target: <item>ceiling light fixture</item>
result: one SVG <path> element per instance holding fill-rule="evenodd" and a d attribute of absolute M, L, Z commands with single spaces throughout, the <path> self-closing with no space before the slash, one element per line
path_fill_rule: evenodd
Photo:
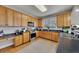
<path fill-rule="evenodd" d="M 36 9 L 37 8 L 42 12 L 46 12 L 47 10 L 47 8 L 43 5 L 35 5 Z"/>

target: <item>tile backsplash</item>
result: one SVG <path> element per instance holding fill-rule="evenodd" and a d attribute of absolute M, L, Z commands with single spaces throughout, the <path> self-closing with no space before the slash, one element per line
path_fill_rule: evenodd
<path fill-rule="evenodd" d="M 0 27 L 0 31 L 3 30 L 4 34 L 14 33 L 17 29 L 22 30 L 20 29 L 25 27 Z"/>

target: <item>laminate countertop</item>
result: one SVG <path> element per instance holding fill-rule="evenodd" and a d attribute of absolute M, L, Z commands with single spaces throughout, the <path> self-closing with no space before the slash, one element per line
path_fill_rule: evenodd
<path fill-rule="evenodd" d="M 21 35 L 23 34 L 19 34 L 15 35 L 15 33 L 12 33 L 8 34 L 4 34 L 4 35 L 0 37 L 0 40 L 6 39 L 7 40 L 12 39 L 16 36 Z M 27 30 L 27 32 L 28 32 L 28 31 Z"/>
<path fill-rule="evenodd" d="M 79 39 L 75 39 L 69 38 L 70 39 L 66 38 L 62 38 L 60 39 L 59 40 L 59 45 L 58 43 L 57 53 L 79 53 Z"/>
<path fill-rule="evenodd" d="M 39 31 L 43 31 L 54 32 L 64 32 L 61 30 L 36 30 Z"/>

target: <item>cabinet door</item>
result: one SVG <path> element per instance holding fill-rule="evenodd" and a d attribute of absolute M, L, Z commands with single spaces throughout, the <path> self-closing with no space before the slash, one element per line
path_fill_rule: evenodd
<path fill-rule="evenodd" d="M 70 15 L 72 14 L 68 12 L 69 13 L 64 14 L 64 26 L 70 26 L 71 24 Z"/>
<path fill-rule="evenodd" d="M 32 22 L 32 17 L 31 16 L 27 16 L 28 22 Z"/>
<path fill-rule="evenodd" d="M 27 26 L 27 24 L 28 20 L 26 15 L 22 14 L 22 26 Z"/>
<path fill-rule="evenodd" d="M 6 8 L 5 8 L 1 6 L 0 7 L 0 26 L 5 26 L 7 22 L 6 17 Z"/>
<path fill-rule="evenodd" d="M 63 25 L 63 20 L 61 19 L 63 19 L 62 16 L 63 15 L 57 15 L 57 27 L 62 27 Z"/>
<path fill-rule="evenodd" d="M 16 36 L 14 40 L 14 46 L 18 46 L 22 44 L 22 35 L 18 35 L 20 36 Z"/>
<path fill-rule="evenodd" d="M 38 27 L 42 27 L 42 19 L 38 19 Z"/>
<path fill-rule="evenodd" d="M 51 40 L 56 41 L 58 41 L 59 35 L 60 34 L 56 32 L 52 32 L 51 36 Z"/>
<path fill-rule="evenodd" d="M 57 16 L 57 26 L 60 27 L 66 27 L 71 25 L 71 21 L 70 18 L 71 12 L 66 12 Z"/>
<path fill-rule="evenodd" d="M 51 39 L 51 32 L 45 32 L 45 38 L 47 39 Z"/>
<path fill-rule="evenodd" d="M 40 34 L 39 31 L 36 31 L 36 37 L 39 37 Z"/>
<path fill-rule="evenodd" d="M 21 26 L 22 14 L 18 12 L 14 12 L 14 26 Z"/>
<path fill-rule="evenodd" d="M 13 26 L 13 10 L 9 9 L 7 9 L 7 25 L 9 26 Z"/>
<path fill-rule="evenodd" d="M 24 34 L 23 32 L 23 43 L 25 43 L 29 41 L 29 32 L 25 32 Z"/>
<path fill-rule="evenodd" d="M 40 37 L 48 39 L 51 39 L 51 32 L 45 31 L 40 31 Z"/>

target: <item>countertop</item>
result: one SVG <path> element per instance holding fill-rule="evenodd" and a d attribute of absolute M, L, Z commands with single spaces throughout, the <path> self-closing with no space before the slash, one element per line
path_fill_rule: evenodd
<path fill-rule="evenodd" d="M 77 38 L 78 39 L 73 38 L 69 37 L 71 38 L 67 37 L 63 38 L 65 37 L 59 39 L 59 41 L 57 51 L 57 53 L 79 53 L 79 39 Z"/>
<path fill-rule="evenodd" d="M 36 30 L 39 31 L 44 31 L 55 32 L 64 32 L 61 30 Z"/>
<path fill-rule="evenodd" d="M 16 33 L 11 33 L 9 34 L 4 34 L 4 35 L 0 37 L 0 40 L 6 39 L 7 40 L 12 39 L 16 36 L 18 36 L 14 34 Z M 17 35 L 21 35 L 23 34 L 19 34 Z M 26 32 L 28 32 L 27 30 Z"/>

